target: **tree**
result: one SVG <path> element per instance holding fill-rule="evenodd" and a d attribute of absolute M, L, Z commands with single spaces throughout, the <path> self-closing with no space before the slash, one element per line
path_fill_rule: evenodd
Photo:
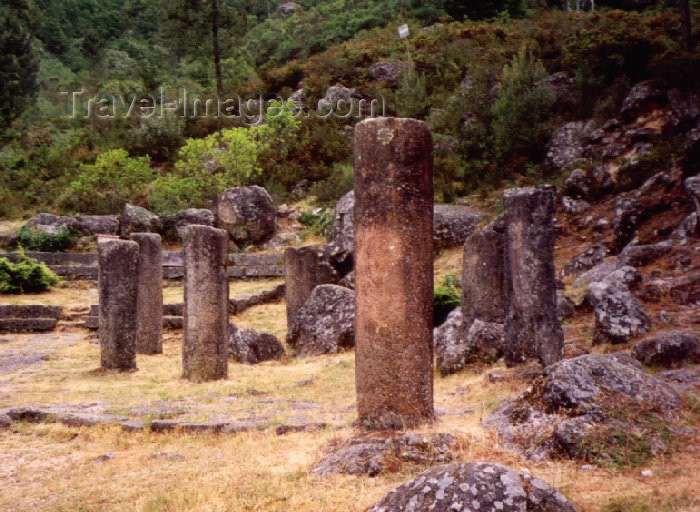
<path fill-rule="evenodd" d="M 39 67 L 39 63 L 32 46 L 32 37 L 29 30 L 28 4 L 26 0 L 5 0 L 0 7 L 0 79 L 0 126 L 7 126 L 25 110 L 37 89 L 37 75 Z"/>
<path fill-rule="evenodd" d="M 689 0 L 679 0 L 679 5 L 681 22 L 682 40 L 684 50 L 688 52 L 692 51 L 692 38 L 691 15 Z"/>

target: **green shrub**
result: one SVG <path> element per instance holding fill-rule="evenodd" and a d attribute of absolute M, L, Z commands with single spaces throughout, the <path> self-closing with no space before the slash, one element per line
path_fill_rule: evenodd
<path fill-rule="evenodd" d="M 18 243 L 23 249 L 46 252 L 63 252 L 70 248 L 75 242 L 76 235 L 66 228 L 60 228 L 56 234 L 49 233 L 35 230 L 27 226 L 23 226 L 18 235 Z"/>
<path fill-rule="evenodd" d="M 94 164 L 84 164 L 80 166 L 80 173 L 75 181 L 71 183 L 59 200 L 63 207 L 84 213 L 109 214 L 121 209 L 124 203 L 142 203 L 146 188 L 154 176 L 150 166 L 150 157 L 146 156 L 134 158 L 129 157 L 127 151 L 122 149 L 114 149 L 99 155 Z"/>
<path fill-rule="evenodd" d="M 304 212 L 299 216 L 298 221 L 302 224 L 309 227 L 312 233 L 317 236 L 329 236 L 332 230 L 334 215 L 334 211 L 324 208 L 320 208 L 310 212 Z"/>
<path fill-rule="evenodd" d="M 58 283 L 59 279 L 45 264 L 21 254 L 19 261 L 16 263 L 11 262 L 8 258 L 0 258 L 0 294 L 38 293 L 49 289 Z"/>
<path fill-rule="evenodd" d="M 310 188 L 310 194 L 316 197 L 316 200 L 321 204 L 325 204 L 329 205 L 334 204 L 344 195 L 354 188 L 354 168 L 352 164 L 346 163 L 338 163 L 333 166 L 330 176 L 326 179 L 316 183 Z"/>
<path fill-rule="evenodd" d="M 448 275 L 443 278 L 443 282 L 434 289 L 434 324 L 437 326 L 443 324 L 450 312 L 460 305 L 461 301 L 461 297 L 460 290 L 456 287 L 457 280 L 455 275 Z"/>

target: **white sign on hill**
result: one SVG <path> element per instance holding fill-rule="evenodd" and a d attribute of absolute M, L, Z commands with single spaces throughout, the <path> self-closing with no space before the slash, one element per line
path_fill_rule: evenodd
<path fill-rule="evenodd" d="M 403 24 L 405 25 L 401 25 L 398 29 L 399 36 L 402 40 L 403 39 L 408 37 L 410 32 L 407 24 Z"/>

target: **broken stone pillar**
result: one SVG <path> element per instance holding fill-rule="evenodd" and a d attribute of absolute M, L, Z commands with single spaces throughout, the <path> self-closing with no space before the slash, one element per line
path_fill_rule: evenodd
<path fill-rule="evenodd" d="M 284 254 L 285 278 L 285 291 L 288 332 L 291 332 L 297 313 L 306 302 L 316 286 L 337 283 L 339 277 L 334 269 L 330 264 L 323 248 L 315 245 L 310 245 L 296 248 L 288 247 Z"/>
<path fill-rule="evenodd" d="M 183 359 L 183 378 L 196 382 L 203 382 L 227 378 L 228 292 L 227 258 L 228 248 L 228 233 L 223 230 L 201 225 L 190 225 L 181 230 L 184 242 L 183 255 L 185 272 L 184 283 L 184 331 L 182 355 Z"/>
<path fill-rule="evenodd" d="M 137 297 L 138 325 L 136 351 L 140 354 L 162 354 L 163 350 L 162 341 L 163 313 L 163 287 L 162 252 L 161 239 L 160 235 L 153 233 L 136 233 L 131 235 L 130 239 L 139 245 L 138 280 L 138 293 Z"/>
<path fill-rule="evenodd" d="M 124 372 L 136 370 L 137 309 L 139 245 L 135 242 L 119 240 L 102 240 L 98 243 L 99 285 L 99 335 L 101 350 L 101 367 L 106 370 Z"/>
<path fill-rule="evenodd" d="M 432 179 L 433 154 L 431 132 L 426 124 L 412 119 L 378 118 L 362 121 L 355 128 L 355 160 L 356 172 L 354 221 L 355 227 L 356 351 L 356 391 L 360 425 L 368 429 L 400 429 L 412 427 L 433 419 L 433 364 L 432 341 L 433 317 L 433 202 Z"/>
<path fill-rule="evenodd" d="M 504 226 L 501 216 L 493 222 L 479 231 L 469 236 L 464 245 L 462 284 L 462 311 L 465 328 L 468 330 L 472 322 L 476 319 L 491 323 L 504 323 L 504 317 L 504 233 Z"/>
<path fill-rule="evenodd" d="M 552 185 L 505 190 L 504 195 L 506 233 L 505 258 L 506 263 L 505 294 L 506 315 L 505 322 L 505 358 L 508 365 L 520 364 L 529 359 L 538 359 L 545 367 L 562 359 L 563 334 L 557 318 L 555 269 L 553 256 L 555 235 L 553 220 L 555 210 L 556 190 Z"/>

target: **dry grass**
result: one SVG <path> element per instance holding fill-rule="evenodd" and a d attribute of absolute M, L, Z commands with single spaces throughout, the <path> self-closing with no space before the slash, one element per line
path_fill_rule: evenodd
<path fill-rule="evenodd" d="M 263 278 L 259 279 L 239 280 L 232 280 L 229 285 L 229 294 L 230 298 L 236 298 L 246 294 L 250 294 L 271 288 L 284 282 L 284 278 Z M 166 304 L 179 303 L 183 303 L 184 291 L 182 282 L 167 282 L 164 287 L 164 301 Z"/>

